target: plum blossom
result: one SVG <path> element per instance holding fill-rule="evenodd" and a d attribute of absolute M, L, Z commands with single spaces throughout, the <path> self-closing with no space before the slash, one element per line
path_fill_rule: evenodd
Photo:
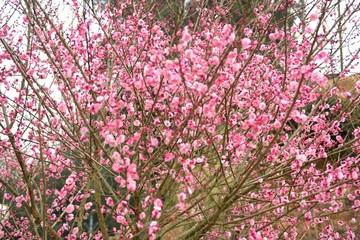
<path fill-rule="evenodd" d="M 84 207 L 85 210 L 89 210 L 92 206 L 93 205 L 92 202 L 87 202 Z"/>
<path fill-rule="evenodd" d="M 152 221 L 150 224 L 148 231 L 149 234 L 151 235 L 155 233 L 161 229 L 159 227 L 157 221 Z"/>
<path fill-rule="evenodd" d="M 316 13 L 312 13 L 311 15 L 310 13 L 309 19 L 312 21 L 316 21 L 318 18 L 318 14 Z"/>
<path fill-rule="evenodd" d="M 241 42 L 243 49 L 247 49 L 251 47 L 251 40 L 248 38 L 245 38 L 241 39 Z"/>
<path fill-rule="evenodd" d="M 64 212 L 68 213 L 68 214 L 72 213 L 75 209 L 75 208 L 73 204 L 69 204 L 65 209 Z"/>
<path fill-rule="evenodd" d="M 360 131 L 357 125 L 355 107 L 359 105 L 360 81 L 354 82 L 354 91 L 332 84 L 327 77 L 338 65 L 340 58 L 330 52 L 340 46 L 356 46 L 350 42 L 356 36 L 343 31 L 353 8 L 349 6 L 341 19 L 343 40 L 327 25 L 337 1 L 330 4 L 311 4 L 304 10 L 305 22 L 281 27 L 272 9 L 283 11 L 294 7 L 294 1 L 254 5 L 249 14 L 240 19 L 232 13 L 237 8 L 217 4 L 204 7 L 198 1 L 192 1 L 174 15 L 161 11 L 149 1 L 123 1 L 115 6 L 102 6 L 89 13 L 87 8 L 79 8 L 78 1 L 74 0 L 68 2 L 74 19 L 70 27 L 59 22 L 52 8 L 43 9 L 34 1 L 24 1 L 31 4 L 22 10 L 25 17 L 17 23 L 5 10 L 4 17 L 18 24 L 4 25 L 0 30 L 0 103 L 2 107 L 0 115 L 0 180 L 4 199 L 11 221 L 1 219 L 0 238 L 37 239 L 37 232 L 31 228 L 34 220 L 54 239 L 104 239 L 106 234 L 128 239 L 134 237 L 152 239 L 175 232 L 175 238 L 233 239 L 287 239 L 308 238 L 307 226 L 319 227 L 319 238 L 340 238 L 339 232 L 352 236 L 356 220 L 342 219 L 338 224 L 326 226 L 329 222 L 328 216 L 347 209 L 352 214 L 360 209 L 359 173 Z M 342 59 L 346 68 L 340 75 L 340 80 L 356 68 L 351 59 L 357 59 L 359 54 L 350 54 Z M 92 222 L 94 215 L 105 220 L 93 232 L 78 225 Z M 283 222 L 288 231 L 282 230 L 278 222 Z M 29 214 L 16 214 L 25 210 Z"/>

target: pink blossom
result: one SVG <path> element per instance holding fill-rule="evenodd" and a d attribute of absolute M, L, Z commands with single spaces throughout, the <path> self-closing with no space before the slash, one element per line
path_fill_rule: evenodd
<path fill-rule="evenodd" d="M 259 240 L 263 239 L 261 236 L 261 234 L 257 232 L 256 231 L 254 228 L 251 228 L 249 232 L 249 239 L 254 240 Z"/>
<path fill-rule="evenodd" d="M 356 198 L 357 197 L 352 194 L 348 194 L 347 196 L 349 200 L 354 201 Z"/>
<path fill-rule="evenodd" d="M 306 222 L 310 222 L 312 219 L 312 214 L 309 210 L 308 212 L 306 212 L 304 216 L 305 216 L 305 220 Z"/>
<path fill-rule="evenodd" d="M 106 198 L 106 204 L 111 207 L 114 206 L 114 203 L 112 198 L 111 197 L 107 197 L 109 198 Z"/>
<path fill-rule="evenodd" d="M 298 28 L 296 26 L 292 26 L 290 30 L 291 32 L 292 33 L 293 33 L 297 32 Z"/>
<path fill-rule="evenodd" d="M 156 221 L 152 221 L 150 224 L 148 231 L 148 234 L 153 234 L 160 230 L 159 226 L 158 228 L 158 223 Z"/>
<path fill-rule="evenodd" d="M 208 88 L 205 84 L 197 82 L 195 82 L 194 85 L 195 89 L 202 95 L 205 94 L 208 89 Z"/>
<path fill-rule="evenodd" d="M 139 219 L 142 220 L 146 217 L 146 215 L 143 211 L 141 214 L 140 212 Z"/>
<path fill-rule="evenodd" d="M 159 142 L 157 138 L 152 138 L 151 141 L 151 145 L 155 147 L 157 147 Z"/>
<path fill-rule="evenodd" d="M 343 138 L 339 135 L 338 136 L 337 134 L 336 139 L 339 143 L 343 143 L 344 142 Z"/>
<path fill-rule="evenodd" d="M 127 180 L 127 188 L 129 192 L 135 192 L 136 188 L 136 183 L 133 179 L 129 178 Z"/>
<path fill-rule="evenodd" d="M 358 178 L 358 173 L 356 171 L 352 171 L 351 176 L 353 180 L 357 180 Z"/>
<path fill-rule="evenodd" d="M 125 168 L 125 166 L 124 166 L 118 162 L 114 162 L 112 165 L 112 170 L 117 173 L 118 173 L 124 170 Z"/>
<path fill-rule="evenodd" d="M 135 125 L 133 126 L 140 126 L 141 122 L 139 120 L 135 120 L 133 124 Z"/>
<path fill-rule="evenodd" d="M 326 58 L 327 57 L 327 53 L 324 51 L 322 51 L 318 53 L 316 57 L 316 59 L 321 59 L 319 60 Z"/>
<path fill-rule="evenodd" d="M 278 37 L 278 35 L 274 33 L 270 33 L 269 36 L 269 38 L 271 41 L 275 41 Z"/>
<path fill-rule="evenodd" d="M 144 75 L 147 76 L 152 75 L 154 71 L 153 67 L 152 66 L 148 64 L 148 66 L 147 64 L 144 68 Z"/>
<path fill-rule="evenodd" d="M 175 155 L 172 153 L 166 153 L 165 156 L 165 160 L 164 158 L 165 162 L 168 162 L 172 160 L 173 158 L 174 160 Z"/>
<path fill-rule="evenodd" d="M 85 210 L 89 210 L 92 206 L 93 205 L 92 202 L 87 202 L 84 207 Z"/>
<path fill-rule="evenodd" d="M 73 74 L 72 70 L 69 66 L 65 71 L 65 75 L 67 78 L 71 78 Z"/>
<path fill-rule="evenodd" d="M 244 29 L 244 33 L 247 37 L 251 37 L 253 32 L 251 29 L 247 28 Z"/>
<path fill-rule="evenodd" d="M 121 224 L 127 226 L 128 226 L 128 223 L 124 216 L 123 216 L 120 215 L 116 217 L 116 221 Z"/>
<path fill-rule="evenodd" d="M 158 210 L 162 210 L 161 209 L 163 206 L 162 200 L 158 198 L 154 200 L 154 209 Z"/>
<path fill-rule="evenodd" d="M 151 217 L 154 219 L 156 219 L 160 218 L 161 214 L 161 212 L 156 210 L 153 210 L 152 213 Z"/>
<path fill-rule="evenodd" d="M 65 103 L 64 102 L 60 102 L 58 106 L 58 110 L 62 113 L 65 113 L 67 108 Z"/>
<path fill-rule="evenodd" d="M 298 82 L 294 81 L 291 81 L 288 87 L 289 90 L 292 91 L 296 91 L 298 87 Z"/>
<path fill-rule="evenodd" d="M 245 38 L 241 39 L 241 41 L 243 49 L 247 49 L 251 47 L 251 40 L 248 38 Z"/>
<path fill-rule="evenodd" d="M 67 178 L 65 182 L 67 185 L 72 185 L 70 184 L 74 183 L 75 178 L 74 180 L 73 176 L 71 176 Z"/>
<path fill-rule="evenodd" d="M 139 228 L 143 228 L 144 227 L 144 223 L 143 223 L 140 221 L 137 222 L 137 227 Z"/>
<path fill-rule="evenodd" d="M 221 48 L 223 45 L 223 43 L 219 37 L 214 37 L 212 43 L 215 48 Z"/>
<path fill-rule="evenodd" d="M 115 139 L 113 135 L 109 134 L 108 133 L 105 137 L 105 143 L 112 147 L 115 147 L 117 145 Z"/>
<path fill-rule="evenodd" d="M 80 129 L 80 133 L 83 135 L 85 135 L 88 131 L 89 130 L 85 127 L 83 127 Z"/>
<path fill-rule="evenodd" d="M 318 14 L 317 13 L 313 13 L 309 15 L 311 16 L 309 17 L 311 21 L 316 21 L 318 18 Z"/>
<path fill-rule="evenodd" d="M 65 209 L 64 212 L 68 213 L 68 214 L 72 213 L 75 209 L 75 208 L 73 204 L 69 204 Z"/>
<path fill-rule="evenodd" d="M 324 86 L 326 84 L 327 80 L 325 76 L 320 72 L 318 71 L 314 71 L 311 75 L 311 80 L 317 83 L 322 86 Z"/>
<path fill-rule="evenodd" d="M 5 199 L 8 200 L 12 199 L 12 197 L 9 193 L 5 193 L 4 196 Z"/>
<path fill-rule="evenodd" d="M 137 166 L 133 163 L 131 163 L 127 168 L 127 177 L 135 180 L 138 180 L 139 177 L 137 173 Z"/>
<path fill-rule="evenodd" d="M 260 111 L 261 110 L 265 110 L 266 108 L 266 103 L 262 102 L 261 102 L 259 106 Z"/>
<path fill-rule="evenodd" d="M 275 129 L 279 129 L 281 126 L 281 122 L 277 120 L 276 119 L 273 125 Z"/>
<path fill-rule="evenodd" d="M 96 113 L 101 109 L 102 105 L 101 103 L 95 103 L 90 105 L 89 113 L 95 114 Z"/>
<path fill-rule="evenodd" d="M 182 36 L 181 41 L 185 44 L 186 44 L 191 41 L 191 35 L 189 33 L 187 28 L 185 28 L 182 34 Z"/>
<path fill-rule="evenodd" d="M 183 192 L 179 194 L 178 193 L 178 198 L 180 202 L 184 202 L 185 201 L 187 197 L 185 193 Z"/>

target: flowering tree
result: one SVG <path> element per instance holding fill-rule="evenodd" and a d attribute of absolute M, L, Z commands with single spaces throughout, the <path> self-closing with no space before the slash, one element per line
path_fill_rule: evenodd
<path fill-rule="evenodd" d="M 105 5 L 74 1 L 63 3 L 74 17 L 71 23 L 60 20 L 56 3 L 34 0 L 13 0 L 2 6 L 0 37 L 0 102 L 0 153 L 1 165 L 0 178 L 3 208 L 0 221 L 0 236 L 7 239 L 18 237 L 32 239 L 109 239 L 115 236 L 119 239 L 220 239 L 290 239 L 318 237 L 329 239 L 355 239 L 360 237 L 356 215 L 360 206 L 359 175 L 360 129 L 352 117 L 359 101 L 360 86 L 355 76 L 352 88 L 340 89 L 341 81 L 334 85 L 326 78 L 341 61 L 344 76 L 357 66 L 358 50 L 354 47 L 347 58 L 336 54 L 345 43 L 351 43 L 358 33 L 352 29 L 346 29 L 347 23 L 354 23 L 359 6 L 358 1 L 314 1 L 303 7 L 304 18 L 291 26 L 274 22 L 275 14 L 283 10 L 284 24 L 295 8 L 294 1 L 263 1 L 251 10 L 253 17 L 248 21 L 232 21 L 231 9 L 236 2 L 229 1 L 207 6 L 201 1 L 192 1 L 180 6 L 175 17 L 165 19 L 161 13 L 162 1 L 115 1 Z M 342 130 L 344 122 L 353 126 L 346 131 Z"/>

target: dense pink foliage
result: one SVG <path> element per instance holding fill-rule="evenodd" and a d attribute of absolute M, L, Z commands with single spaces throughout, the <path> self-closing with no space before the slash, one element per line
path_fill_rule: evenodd
<path fill-rule="evenodd" d="M 222 9 L 212 10 L 203 8 L 198 22 L 174 28 L 165 20 L 158 21 L 146 2 L 119 4 L 117 8 L 99 8 L 83 17 L 81 8 L 74 3 L 76 21 L 69 28 L 60 23 L 54 15 L 35 2 L 19 3 L 12 1 L 26 13 L 16 25 L 6 24 L 0 29 L 0 100 L 2 107 L 0 115 L 0 182 L 5 204 L 9 206 L 10 216 L 0 222 L 0 235 L 8 239 L 19 237 L 23 239 L 106 239 L 115 235 L 128 239 L 153 239 L 179 229 L 178 239 L 297 239 L 309 229 L 317 229 L 319 237 L 330 239 L 356 239 L 359 235 L 356 215 L 360 208 L 359 174 L 360 128 L 344 135 L 341 127 L 359 101 L 359 87 L 351 93 L 329 88 L 326 75 L 336 59 L 326 47 L 336 43 L 329 40 L 335 36 L 325 28 L 325 21 L 336 1 L 317 1 L 317 7 L 300 24 L 286 30 L 271 25 L 271 13 L 264 8 L 254 9 L 253 24 L 240 23 L 236 25 L 215 19 Z M 353 218 L 332 225 L 332 216 L 344 211 Z M 86 229 L 91 216 L 97 216 L 98 226 L 91 230 Z M 273 8 L 290 7 L 291 1 L 284 1 Z M 331 96 L 340 96 L 332 106 L 326 102 Z M 343 16 L 351 16 L 356 9 L 355 5 Z M 353 57 L 344 73 L 351 68 Z"/>

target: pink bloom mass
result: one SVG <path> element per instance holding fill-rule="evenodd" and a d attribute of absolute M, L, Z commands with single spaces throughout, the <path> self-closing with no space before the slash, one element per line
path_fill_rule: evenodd
<path fill-rule="evenodd" d="M 151 0 L 124 1 L 32 0 L 2 0 L 0 7 L 0 239 L 98 240 L 103 239 L 193 239 L 197 240 L 236 239 L 260 240 L 265 239 L 360 239 L 359 223 L 360 219 L 360 60 L 359 1 L 314 0 L 310 1 L 277 0 L 175 1 Z"/>

